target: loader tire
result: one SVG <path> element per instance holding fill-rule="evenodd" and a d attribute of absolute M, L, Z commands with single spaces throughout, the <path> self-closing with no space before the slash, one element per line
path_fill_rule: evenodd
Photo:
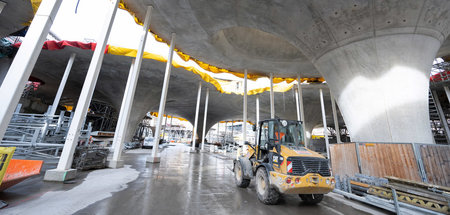
<path fill-rule="evenodd" d="M 237 161 L 234 168 L 235 180 L 235 182 L 237 186 L 242 188 L 246 188 L 248 187 L 250 183 L 250 179 L 245 179 L 244 176 L 244 171 L 243 171 L 241 163 L 238 161 Z"/>
<path fill-rule="evenodd" d="M 304 203 L 310 205 L 314 205 L 319 203 L 323 200 L 324 194 L 299 194 L 300 198 L 302 199 Z"/>
<path fill-rule="evenodd" d="M 258 197 L 259 200 L 263 203 L 268 205 L 272 205 L 277 204 L 280 197 L 280 193 L 276 190 L 270 186 L 269 177 L 267 172 L 265 168 L 262 167 L 257 170 L 256 177 L 256 189 Z"/>

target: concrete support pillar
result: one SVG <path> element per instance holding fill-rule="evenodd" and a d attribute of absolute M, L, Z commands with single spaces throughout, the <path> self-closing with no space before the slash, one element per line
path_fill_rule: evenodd
<path fill-rule="evenodd" d="M 203 127 L 202 136 L 202 140 L 201 151 L 204 152 L 205 137 L 206 133 L 207 114 L 208 109 L 209 95 L 209 88 L 206 88 L 206 96 L 205 101 L 204 116 Z"/>
<path fill-rule="evenodd" d="M 169 116 L 167 114 L 164 121 L 163 131 L 162 138 L 163 142 L 165 139 L 165 135 L 167 127 L 167 120 Z"/>
<path fill-rule="evenodd" d="M 154 140 L 152 152 L 152 155 L 147 158 L 147 162 L 154 163 L 158 163 L 160 162 L 159 149 L 160 134 L 161 130 L 162 119 L 164 114 L 167 95 L 169 84 L 170 76 L 172 65 L 173 54 L 174 50 L 175 40 L 176 34 L 172 32 L 168 56 L 168 60 L 166 64 L 165 74 L 164 79 L 159 108 L 158 113 L 157 123 L 156 127 Z"/>
<path fill-rule="evenodd" d="M 275 112 L 274 99 L 273 82 L 273 73 L 270 73 L 270 107 L 271 115 L 271 119 L 274 119 L 275 117 Z"/>
<path fill-rule="evenodd" d="M 49 114 L 50 115 L 52 116 L 55 115 L 58 105 L 64 89 L 66 83 L 72 67 L 76 55 L 74 52 L 70 57 L 67 65 L 63 76 L 58 89 L 53 103 Z"/>
<path fill-rule="evenodd" d="M 321 111 L 322 115 L 323 127 L 324 131 L 324 135 L 326 146 L 327 158 L 330 159 L 329 148 L 329 143 L 327 131 L 328 131 L 327 128 L 326 115 L 324 101 L 323 97 L 323 93 L 322 89 L 319 89 L 320 93 Z"/>
<path fill-rule="evenodd" d="M 296 107 L 297 119 L 299 121 L 301 121 L 300 109 L 299 104 L 298 89 L 297 91 L 294 85 L 295 97 L 296 103 Z M 300 84 L 301 83 L 297 84 L 300 85 Z"/>
<path fill-rule="evenodd" d="M 301 78 L 299 74 L 297 77 L 298 85 L 297 92 L 299 103 L 300 117 L 300 121 L 302 121 L 303 132 L 305 144 L 305 147 L 309 148 L 308 147 L 309 140 L 306 133 L 306 126 L 304 110 L 303 101 L 303 92 L 301 82 Z"/>
<path fill-rule="evenodd" d="M 171 137 L 173 133 L 172 128 L 171 130 L 173 123 L 172 125 L 173 121 L 173 116 L 171 116 L 170 124 L 169 128 L 170 128 L 169 134 L 168 141 L 170 144 Z"/>
<path fill-rule="evenodd" d="M 130 72 L 127 80 L 127 84 L 125 90 L 119 115 L 118 122 L 116 126 L 115 134 L 113 142 L 114 150 L 113 159 L 109 161 L 108 166 L 112 168 L 119 168 L 123 167 L 123 160 L 121 160 L 121 154 L 127 129 L 130 116 L 135 93 L 136 88 L 138 81 L 141 66 L 143 59 L 143 55 L 147 38 L 151 17 L 152 10 L 152 6 L 148 6 L 141 34 L 141 38 L 135 60 L 133 60 Z"/>
<path fill-rule="evenodd" d="M 201 89 L 202 85 L 201 81 L 199 81 L 198 92 L 197 98 L 196 111 L 195 115 L 193 131 L 192 140 L 192 145 L 190 153 L 191 152 L 196 152 L 195 146 L 196 142 L 196 137 L 198 122 L 198 118 L 200 106 L 201 96 Z"/>
<path fill-rule="evenodd" d="M 71 168 L 74 152 L 77 145 L 80 132 L 82 126 L 93 94 L 102 63 L 106 46 L 118 6 L 119 0 L 114 0 L 110 2 L 110 9 L 106 17 L 107 18 L 100 35 L 100 39 L 97 45 L 92 58 L 78 102 L 66 139 L 64 146 L 57 168 L 53 170 L 48 170 L 45 175 L 44 180 L 53 181 L 63 181 L 75 178 L 76 170 Z"/>
<path fill-rule="evenodd" d="M 256 125 L 257 127 L 260 120 L 259 105 L 259 96 L 257 93 L 256 98 L 256 112 L 255 110 L 256 114 Z"/>
<path fill-rule="evenodd" d="M 55 17 L 61 4 L 62 0 L 44 0 L 36 13 L 24 39 L 4 79 L 0 88 L 0 92 L 2 103 L 0 106 L 0 140 L 2 140 L 6 130 L 24 89 L 25 84 L 29 77 L 33 69 L 42 48 L 44 42 L 53 23 Z"/>
<path fill-rule="evenodd" d="M 381 35 L 368 39 L 359 40 L 334 49 L 313 60 L 316 67 L 326 80 L 329 87 L 335 97 L 350 134 L 352 141 L 359 142 L 396 142 L 434 143 L 429 123 L 428 96 L 430 68 L 443 39 L 442 34 L 427 28 L 418 30 L 416 34 L 403 33 L 387 35 Z"/>
<path fill-rule="evenodd" d="M 450 91 L 448 86 L 445 86 L 444 89 L 448 100 L 450 103 Z"/>
<path fill-rule="evenodd" d="M 338 143 L 342 143 L 340 135 L 339 123 L 338 120 L 336 107 L 335 100 L 333 95 L 330 90 L 331 103 L 332 105 L 333 118 L 335 127 L 337 142 Z"/>
<path fill-rule="evenodd" d="M 0 15 L 2 11 L 6 5 L 6 3 L 2 1 L 0 1 Z"/>
<path fill-rule="evenodd" d="M 244 82 L 243 87 L 244 85 L 243 94 L 243 128 L 243 141 L 242 145 L 243 151 L 243 155 L 247 154 L 247 145 L 245 145 L 245 141 L 247 140 L 247 132 L 246 134 L 247 128 L 247 89 L 247 69 L 245 69 L 244 72 Z"/>

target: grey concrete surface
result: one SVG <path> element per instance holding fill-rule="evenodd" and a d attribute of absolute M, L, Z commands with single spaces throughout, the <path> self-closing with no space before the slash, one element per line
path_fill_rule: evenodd
<path fill-rule="evenodd" d="M 208 153 L 187 153 L 189 146 L 185 145 L 177 145 L 166 148 L 161 154 L 161 164 L 147 164 L 145 160 L 148 153 L 144 150 L 132 150 L 124 156 L 126 165 L 131 165 L 130 169 L 135 169 L 139 172 L 139 176 L 126 184 L 124 189 L 115 192 L 99 201 L 91 202 L 88 206 L 72 213 L 77 214 L 205 214 L 353 214 L 384 214 L 384 211 L 353 201 L 347 200 L 336 194 L 330 194 L 317 206 L 304 205 L 298 196 L 286 194 L 278 205 L 268 206 L 263 204 L 258 201 L 253 182 L 247 190 L 235 186 L 233 174 L 230 170 L 233 161 L 221 156 Z M 71 184 L 66 184 L 43 182 L 37 177 L 23 182 L 22 186 L 16 186 L 9 189 L 0 194 L 0 199 L 7 201 L 12 205 L 6 210 L 0 210 L 0 214 L 13 214 L 19 211 L 26 211 L 23 207 L 33 205 L 51 196 L 60 199 L 61 206 L 53 205 L 49 202 L 37 207 L 34 214 L 40 214 L 39 208 L 45 205 L 55 207 L 46 215 L 55 214 L 65 214 L 80 206 L 76 206 L 77 200 L 66 195 L 97 179 L 91 176 L 97 172 L 105 175 L 101 179 L 105 180 L 121 168 L 113 171 L 99 170 L 79 173 L 78 179 Z M 95 192 L 108 192 L 108 186 L 99 191 L 84 190 L 88 194 Z M 109 190 L 115 190 L 112 186 Z M 125 174 L 135 174 L 130 172 Z"/>

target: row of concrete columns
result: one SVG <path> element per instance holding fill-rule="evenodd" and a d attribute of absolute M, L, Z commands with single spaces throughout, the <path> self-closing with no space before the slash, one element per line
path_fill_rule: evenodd
<path fill-rule="evenodd" d="M 6 104 L 0 107 L 0 139 L 2 139 L 21 94 L 25 82 L 30 75 L 52 23 L 61 3 L 61 0 L 45 0 L 40 6 L 25 38 L 11 66 L 7 75 L 0 89 L 1 94 Z M 108 13 L 89 67 L 67 137 L 57 168 L 46 172 L 45 179 L 55 181 L 64 181 L 75 177 L 76 170 L 70 169 L 80 133 L 96 84 L 102 63 L 107 42 L 118 6 L 119 0 L 114 0 Z M 148 6 L 137 54 L 131 65 L 118 120 L 113 143 L 113 156 L 108 165 L 116 168 L 122 166 L 121 152 L 133 102 L 136 87 L 143 58 L 143 54 L 150 23 L 152 7 Z M 175 32 L 171 38 L 159 108 L 152 154 L 148 157 L 147 162 L 159 162 L 160 158 L 158 151 L 162 120 L 164 115 L 175 42 Z M 75 58 L 73 54 L 70 58 L 52 107 L 50 114 L 54 114 Z M 244 73 L 243 140 L 246 141 L 247 103 L 247 69 Z M 201 94 L 201 81 L 199 85 L 192 141 L 192 149 L 195 149 L 196 137 Z M 300 84 L 300 77 L 297 95 L 297 118 L 304 121 L 303 102 Z M 273 74 L 270 74 L 270 100 L 271 118 L 275 118 L 275 113 L 273 83 Z M 204 149 L 204 139 L 206 124 L 209 91 L 207 91 L 205 107 L 202 143 L 202 149 Z M 259 100 L 257 96 L 257 121 L 259 121 Z M 322 111 L 324 115 L 323 99 L 322 97 Z M 247 150 L 244 144 L 244 152 Z"/>

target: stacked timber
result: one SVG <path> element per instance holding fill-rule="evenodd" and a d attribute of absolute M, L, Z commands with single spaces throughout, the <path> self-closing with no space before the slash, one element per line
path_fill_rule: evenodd
<path fill-rule="evenodd" d="M 442 186 L 402 179 L 395 177 L 385 177 L 388 181 L 388 183 L 378 186 L 372 185 L 368 185 L 367 193 L 373 195 L 387 199 L 394 199 L 393 191 L 396 193 L 398 201 L 419 207 L 427 209 L 445 214 L 450 214 L 450 187 Z"/>

